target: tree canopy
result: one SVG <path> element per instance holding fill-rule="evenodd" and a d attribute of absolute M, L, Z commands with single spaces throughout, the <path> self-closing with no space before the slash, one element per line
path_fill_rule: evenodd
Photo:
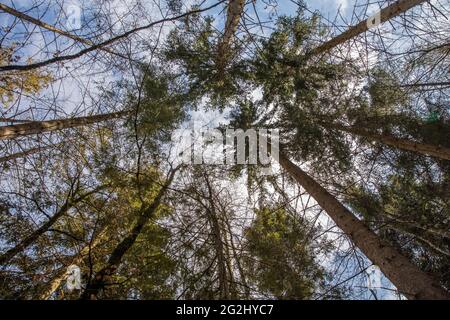
<path fill-rule="evenodd" d="M 111 5 L 101 0 L 79 4 L 78 28 L 67 19 L 66 2 L 37 1 L 21 6 L 0 4 L 0 19 L 6 23 L 0 30 L 0 176 L 0 299 L 312 299 L 450 299 L 450 141 L 449 76 L 448 7 L 437 0 L 363 1 L 347 8 L 315 8 L 316 4 L 263 0 L 195 1 L 188 5 L 178 0 L 154 3 L 135 1 Z M 248 135 L 242 139 L 244 163 L 207 163 L 208 157 L 221 159 L 239 148 L 239 138 L 222 150 L 229 137 L 228 129 L 240 130 Z M 80 270 L 79 287 L 73 291 L 67 283 L 73 265 Z M 188 140 L 175 141 L 180 132 Z M 255 164 L 251 152 L 260 152 Z M 272 160 L 263 164 L 261 154 Z"/>

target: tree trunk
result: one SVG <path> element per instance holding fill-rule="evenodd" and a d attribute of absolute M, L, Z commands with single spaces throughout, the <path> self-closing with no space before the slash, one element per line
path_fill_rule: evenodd
<path fill-rule="evenodd" d="M 229 0 L 228 8 L 227 13 L 227 17 L 223 36 L 219 43 L 218 48 L 216 64 L 219 71 L 219 75 L 223 75 L 224 70 L 231 57 L 231 47 L 230 49 L 231 42 L 237 30 L 239 22 L 243 13 L 244 8 L 245 4 L 245 0 Z"/>
<path fill-rule="evenodd" d="M 450 86 L 450 81 L 441 82 L 434 82 L 424 83 L 420 83 L 402 84 L 398 86 L 402 88 L 419 87 L 439 87 L 439 89 L 443 89 L 441 87 L 445 86 L 446 87 Z M 392 86 L 392 87 L 396 88 L 393 86 Z"/>
<path fill-rule="evenodd" d="M 81 297 L 84 300 L 96 299 L 99 293 L 110 280 L 119 266 L 123 257 L 134 244 L 140 233 L 159 207 L 166 192 L 173 180 L 177 169 L 174 169 L 170 174 L 169 178 L 161 189 L 153 202 L 139 217 L 135 225 L 128 236 L 123 239 L 114 249 L 109 258 L 106 264 L 95 276 L 93 280 L 88 283 Z"/>
<path fill-rule="evenodd" d="M 328 41 L 316 48 L 312 50 L 311 55 L 318 55 L 324 53 L 345 42 L 367 31 L 371 23 L 370 18 L 369 18 L 348 29 L 348 30 L 332 39 Z M 382 23 L 387 21 L 401 14 L 414 7 L 429 0 L 400 0 L 385 8 L 380 11 L 380 22 Z"/>
<path fill-rule="evenodd" d="M 387 278 L 396 286 L 399 291 L 409 299 L 450 299 L 450 294 L 431 276 L 420 270 L 396 249 L 385 243 L 361 221 L 358 219 L 332 195 L 312 178 L 289 160 L 281 153 L 279 163 L 317 202 L 327 213 L 333 220 L 336 224 L 373 263 L 378 266 Z"/>
<path fill-rule="evenodd" d="M 423 143 L 413 141 L 405 139 L 397 138 L 390 135 L 381 134 L 368 132 L 368 131 L 362 128 L 351 127 L 332 123 L 324 122 L 320 124 L 326 128 L 330 128 L 364 137 L 370 140 L 378 142 L 400 149 L 414 152 L 429 156 L 431 156 L 442 159 L 450 160 L 450 148 Z"/>
<path fill-rule="evenodd" d="M 219 289 L 220 299 L 229 299 L 230 288 L 229 287 L 229 280 L 227 274 L 227 259 L 225 256 L 224 240 L 222 237 L 222 228 L 219 221 L 215 207 L 212 188 L 208 178 L 206 174 L 204 174 L 205 180 L 208 190 L 208 194 L 207 199 L 209 203 L 209 207 L 206 208 L 208 218 L 213 234 L 213 238 L 217 258 L 218 262 L 219 284 Z"/>
<path fill-rule="evenodd" d="M 61 144 L 56 144 L 58 145 L 53 145 L 42 147 L 31 148 L 31 149 L 16 153 L 12 154 L 8 156 L 0 157 L 0 163 L 7 162 L 13 160 L 20 159 L 18 158 L 23 158 L 29 155 L 37 153 L 53 148 Z"/>
<path fill-rule="evenodd" d="M 46 222 L 40 227 L 14 247 L 8 250 L 0 256 L 0 265 L 4 265 L 7 263 L 19 253 L 24 250 L 32 244 L 43 234 L 48 231 L 55 222 L 60 218 L 72 207 L 77 203 L 83 200 L 87 197 L 99 191 L 106 186 L 102 186 L 82 195 L 75 199 L 68 199 L 60 209 Z"/>
<path fill-rule="evenodd" d="M 32 121 L 29 120 L 24 120 L 9 118 L 0 117 L 0 122 L 11 123 L 27 123 Z"/>
<path fill-rule="evenodd" d="M 120 112 L 81 117 L 54 120 L 42 121 L 35 121 L 27 123 L 5 126 L 0 126 L 0 140 L 4 140 L 24 136 L 65 129 L 83 126 L 86 125 L 119 118 L 126 116 L 130 112 L 124 111 Z"/>

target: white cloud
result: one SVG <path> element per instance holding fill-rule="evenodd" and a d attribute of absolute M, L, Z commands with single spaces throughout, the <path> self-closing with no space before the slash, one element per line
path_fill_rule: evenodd
<path fill-rule="evenodd" d="M 338 8 L 340 7 L 340 10 L 344 12 L 346 11 L 349 6 L 349 0 L 335 0 Z"/>

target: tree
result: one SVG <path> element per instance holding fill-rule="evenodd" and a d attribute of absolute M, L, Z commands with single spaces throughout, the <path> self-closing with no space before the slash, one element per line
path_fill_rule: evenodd
<path fill-rule="evenodd" d="M 237 30 L 240 21 L 243 14 L 245 4 L 245 0 L 230 0 L 228 5 L 226 22 L 223 36 L 218 45 L 217 56 L 217 68 L 219 73 L 219 77 L 223 77 L 223 75 L 225 68 L 229 61 L 232 57 L 232 53 L 231 42 Z"/>
<path fill-rule="evenodd" d="M 394 284 L 402 294 L 411 299 L 450 299 L 449 295 L 447 291 L 441 287 L 440 283 L 424 272 L 421 271 L 396 249 L 385 243 L 349 210 L 327 191 L 297 166 L 281 154 L 280 159 L 281 166 L 292 175 L 297 182 L 304 187 L 306 191 L 310 194 L 335 222 L 352 240 L 359 249 L 375 264 L 380 267 L 382 271 Z"/>
<path fill-rule="evenodd" d="M 292 16 L 277 16 L 286 4 L 275 0 L 251 3 L 239 0 L 217 1 L 206 6 L 201 1 L 185 9 L 181 0 L 154 2 L 132 1 L 123 13 L 101 3 L 84 2 L 80 28 L 74 29 L 66 22 L 67 13 L 56 3 L 45 0 L 15 8 L 0 4 L 0 19 L 8 18 L 0 33 L 4 61 L 0 67 L 0 78 L 6 78 L 2 98 L 12 101 L 2 110 L 0 133 L 1 146 L 0 223 L 0 297 L 7 299 L 328 299 L 382 297 L 392 291 L 411 299 L 449 299 L 448 187 L 449 178 L 448 63 L 448 7 L 432 1 L 413 11 L 425 0 L 401 0 L 388 4 L 380 13 L 380 22 L 367 17 L 369 5 L 355 5 L 350 15 L 330 21 L 301 2 Z M 204 128 L 219 124 L 219 129 L 279 129 L 281 146 L 279 162 L 214 166 L 176 165 L 178 149 L 171 144 L 173 130 L 189 128 L 189 120 L 201 120 Z M 65 284 L 69 265 L 80 266 L 82 290 L 70 291 Z M 373 288 L 369 268 L 378 265 L 382 271 L 380 288 Z M 352 18 L 348 30 L 338 35 L 345 18 Z M 249 157 L 251 139 L 247 139 L 245 157 Z M 207 16 L 215 8 L 224 16 Z M 374 23 L 390 21 L 379 28 L 370 28 Z M 207 137 L 200 141 L 209 146 Z M 269 165 L 273 175 L 267 175 Z"/>
<path fill-rule="evenodd" d="M 374 22 L 368 19 L 362 21 L 356 25 L 350 28 L 343 33 L 333 38 L 322 44 L 316 48 L 310 53 L 313 55 L 318 55 L 328 51 L 337 46 L 367 31 Z M 380 23 L 385 22 L 403 13 L 412 8 L 425 2 L 425 0 L 400 0 L 384 8 L 380 12 Z"/>
<path fill-rule="evenodd" d="M 315 262 L 313 252 L 308 235 L 309 227 L 305 224 L 300 223 L 287 214 L 279 205 L 272 207 L 268 207 L 258 210 L 252 224 L 245 232 L 249 255 L 246 259 L 246 267 L 249 271 L 249 279 L 257 285 L 261 293 L 269 294 L 279 299 L 311 299 L 325 277 L 325 272 L 322 267 Z"/>
<path fill-rule="evenodd" d="M 36 94 L 49 85 L 49 84 L 53 79 L 51 75 L 47 73 L 30 70 L 31 71 L 16 71 L 3 73 L 0 77 L 0 91 L 1 103 L 5 106 L 10 105 L 18 94 Z M 5 47 L 0 48 L 0 65 L 7 65 L 17 61 L 21 58 L 15 51 L 15 46 Z M 31 59 L 27 62 L 31 63 Z"/>
<path fill-rule="evenodd" d="M 198 14 L 202 12 L 207 11 L 219 5 L 223 1 L 220 1 L 210 6 L 205 8 L 195 9 L 176 16 L 161 19 L 153 22 L 146 25 L 134 28 L 123 33 L 115 36 L 100 43 L 94 44 L 89 47 L 82 50 L 74 54 L 70 54 L 65 56 L 57 56 L 53 58 L 39 62 L 33 63 L 26 65 L 19 64 L 19 65 L 10 64 L 2 66 L 0 66 L 0 72 L 11 71 L 29 71 L 47 66 L 53 64 L 76 59 L 81 57 L 89 53 L 103 48 L 120 40 L 128 37 L 137 32 L 148 29 L 152 28 L 153 26 L 167 22 L 174 21 L 181 19 L 190 15 Z"/>
<path fill-rule="evenodd" d="M 110 282 L 116 271 L 119 267 L 125 254 L 131 249 L 148 221 L 153 218 L 162 202 L 164 196 L 166 192 L 173 180 L 177 169 L 172 170 L 167 180 L 158 192 L 158 193 L 154 199 L 150 204 L 143 203 L 139 211 L 141 211 L 138 216 L 134 225 L 127 236 L 117 245 L 111 253 L 105 265 L 95 274 L 94 278 L 89 280 L 81 297 L 83 299 L 96 299 L 100 291 L 104 289 L 105 285 Z"/>
<path fill-rule="evenodd" d="M 82 264 L 84 259 L 101 243 L 102 238 L 107 233 L 103 231 L 105 230 L 100 230 L 99 235 L 93 240 L 95 241 L 90 242 L 81 249 L 80 252 L 73 257 L 68 264 L 63 266 L 52 278 L 46 287 L 40 295 L 39 298 L 43 300 L 49 300 L 55 293 L 60 287 L 67 278 L 67 270 L 68 266 L 74 265 L 78 266 Z"/>
<path fill-rule="evenodd" d="M 94 115 L 92 116 L 71 118 L 55 120 L 41 121 L 36 121 L 13 125 L 0 127 L 0 139 L 10 139 L 18 137 L 65 129 L 83 126 L 109 120 L 120 118 L 125 116 L 130 113 L 127 110 L 122 112 L 119 112 L 107 114 Z"/>
<path fill-rule="evenodd" d="M 234 231 L 232 229 L 235 217 L 233 210 L 233 200 L 230 193 L 223 189 L 219 189 L 217 177 L 218 171 L 212 169 L 208 171 L 195 167 L 185 173 L 185 184 L 176 188 L 180 196 L 174 204 L 177 214 L 173 218 L 172 227 L 176 232 L 175 246 L 177 250 L 174 254 L 181 267 L 178 272 L 178 276 L 182 289 L 179 297 L 187 299 L 232 299 L 249 297 L 249 289 L 239 253 L 241 249 Z"/>
<path fill-rule="evenodd" d="M 253 88 L 260 86 L 263 92 L 262 104 L 269 109 L 269 104 L 274 104 L 280 111 L 281 116 L 268 125 L 282 127 L 286 145 L 291 149 L 302 152 L 298 142 L 295 138 L 305 134 L 294 121 L 299 118 L 305 124 L 302 115 L 312 112 L 325 103 L 335 103 L 334 94 L 336 88 L 347 86 L 345 82 L 338 80 L 341 75 L 352 76 L 351 67 L 346 63 L 334 64 L 322 59 L 318 65 L 311 65 L 305 58 L 298 63 L 286 66 L 284 62 L 298 56 L 298 52 L 304 51 L 310 37 L 319 32 L 317 17 L 306 19 L 300 15 L 296 18 L 284 18 L 280 19 L 277 30 L 266 40 L 262 41 L 262 48 L 254 60 L 249 63 L 253 66 L 252 76 L 241 77 L 241 80 L 251 79 Z M 439 282 L 420 270 L 395 248 L 386 244 L 333 196 L 297 166 L 287 159 L 286 155 L 281 155 L 280 160 L 281 166 L 294 177 L 330 216 L 335 222 L 352 240 L 373 263 L 379 266 L 383 272 L 396 286 L 405 295 L 410 298 L 426 298 L 431 299 L 448 298 L 448 293 L 440 286 Z M 336 139 L 326 147 L 332 148 L 335 158 L 346 160 L 341 151 L 348 152 L 344 143 L 343 147 L 334 147 L 340 141 Z M 254 124 L 257 119 L 256 113 L 246 126 Z M 297 135 L 292 136 L 291 127 L 297 128 Z M 189 57 L 185 56 L 180 60 L 190 63 Z"/>
<path fill-rule="evenodd" d="M 372 141 L 378 142 L 392 147 L 423 154 L 446 160 L 450 160 L 450 149 L 442 146 L 423 143 L 418 142 L 405 139 L 398 138 L 390 135 L 370 132 L 366 130 L 359 127 L 347 126 L 336 123 L 322 122 L 321 124 L 326 128 L 334 129 L 352 134 L 366 138 Z"/>
<path fill-rule="evenodd" d="M 449 284 L 448 273 L 442 270 L 448 269 L 447 265 L 449 260 L 448 249 L 450 235 L 448 231 L 448 202 L 447 181 L 435 182 L 429 175 L 429 171 L 425 174 L 425 178 L 418 181 L 415 177 L 414 169 L 405 171 L 404 175 L 393 174 L 387 182 L 378 184 L 373 190 L 369 190 L 363 186 L 355 186 L 348 191 L 347 203 L 361 214 L 365 222 L 373 228 L 378 229 L 381 237 L 390 244 L 401 243 L 401 251 L 424 271 L 432 273 L 439 277 L 441 282 L 447 288 Z"/>
<path fill-rule="evenodd" d="M 93 194 L 99 192 L 107 186 L 100 186 L 90 191 L 82 193 L 80 192 L 79 185 L 77 187 L 77 183 L 75 180 L 75 184 L 71 186 L 72 188 L 69 193 L 63 205 L 59 208 L 57 212 L 36 230 L 11 249 L 8 250 L 0 256 L 0 265 L 4 265 L 10 261 L 16 255 L 20 252 L 24 250 L 39 238 L 43 233 L 48 232 L 51 227 L 56 223 L 58 219 L 62 217 L 72 207 L 78 203 L 82 201 Z"/>
<path fill-rule="evenodd" d="M 16 153 L 8 155 L 9 156 L 0 157 L 0 163 L 9 162 L 9 161 L 27 157 L 27 156 L 40 152 L 44 151 L 48 149 L 51 149 L 55 147 L 54 145 L 50 146 L 31 148 L 31 149 Z"/>

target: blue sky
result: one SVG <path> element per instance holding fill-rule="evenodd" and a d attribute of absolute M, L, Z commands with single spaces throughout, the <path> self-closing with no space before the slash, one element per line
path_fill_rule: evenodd
<path fill-rule="evenodd" d="M 317 10 L 323 16 L 331 20 L 335 19 L 339 9 L 344 19 L 349 19 L 354 5 L 357 1 L 345 0 L 305 0 L 311 10 Z M 68 114 L 80 104 L 78 100 L 82 98 L 82 92 L 83 87 L 73 81 L 72 77 L 67 80 L 62 80 L 58 85 L 54 84 L 53 88 L 58 86 L 63 89 L 58 92 L 58 102 L 61 101 L 61 106 Z M 50 24 L 65 27 L 58 23 L 57 15 L 59 11 L 58 7 L 54 5 L 52 9 L 43 14 L 42 8 L 39 10 L 33 10 L 26 12 L 30 15 L 40 18 Z M 48 33 L 48 38 L 36 34 L 36 39 L 29 43 L 24 54 L 39 59 L 39 56 L 34 56 L 35 51 L 44 43 L 53 39 L 53 35 Z M 281 0 L 278 9 L 278 15 L 294 15 L 297 7 L 292 1 L 286 0 Z M 210 114 L 200 111 L 192 113 L 195 119 L 203 119 L 204 122 L 211 122 L 211 120 L 220 120 L 222 115 L 213 110 Z M 17 8 L 22 11 L 29 8 L 31 1 L 27 0 L 17 0 L 11 1 L 0 0 L 0 2 Z M 47 49 L 51 52 L 57 47 L 70 42 L 65 39 L 60 37 L 57 42 L 51 42 L 47 45 Z M 261 20 L 264 20 L 264 13 L 269 14 L 272 12 L 268 9 L 264 10 L 264 4 L 258 0 L 256 5 L 260 14 Z M 4 27 L 9 25 L 11 18 L 3 13 L 0 13 L 0 25 Z M 386 298 L 393 298 L 389 292 L 380 292 L 378 293 Z M 108 74 L 109 80 L 114 80 L 116 75 L 114 74 Z M 210 14 L 218 13 L 223 8 L 219 8 L 209 13 Z M 223 14 L 218 20 L 219 24 L 224 22 Z M 381 281 L 385 287 L 389 286 L 384 278 Z M 118 10 L 123 2 L 116 0 Z M 76 67 L 79 61 L 75 61 L 70 63 Z M 99 76 L 93 80 L 102 81 L 104 80 Z M 82 72 L 82 69 L 73 71 L 77 77 L 76 71 Z M 253 10 L 249 9 L 249 14 L 253 15 Z M 24 31 L 23 26 L 16 31 Z M 210 0 L 207 3 L 213 3 L 216 1 Z M 83 30 L 77 34 L 83 34 Z M 141 34 L 145 35 L 145 31 Z M 51 92 L 46 93 L 51 94 Z"/>

